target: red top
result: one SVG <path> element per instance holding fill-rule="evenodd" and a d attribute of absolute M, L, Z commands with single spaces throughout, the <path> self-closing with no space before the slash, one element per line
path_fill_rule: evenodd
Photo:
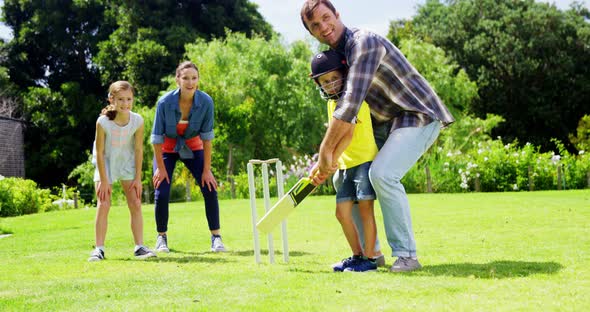
<path fill-rule="evenodd" d="M 203 143 L 200 137 L 201 136 L 198 136 L 185 140 L 186 145 L 193 151 L 199 150 L 203 150 Z M 176 145 L 176 139 L 171 138 L 164 136 L 164 142 L 162 145 L 162 151 L 166 153 L 171 153 L 175 152 L 174 149 Z M 188 121 L 182 120 L 177 124 L 176 128 L 178 135 L 184 135 L 185 131 L 188 126 Z"/>

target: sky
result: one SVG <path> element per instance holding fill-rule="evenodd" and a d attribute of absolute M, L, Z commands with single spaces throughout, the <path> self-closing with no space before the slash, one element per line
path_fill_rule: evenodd
<path fill-rule="evenodd" d="M 367 29 L 371 30 L 381 35 L 387 35 L 389 27 L 390 21 L 401 19 L 409 19 L 416 14 L 418 5 L 422 5 L 427 1 L 423 0 L 368 0 L 362 1 L 356 0 L 331 0 L 338 11 L 343 22 L 346 26 Z M 272 25 L 275 31 L 279 32 L 287 43 L 302 39 L 312 38 L 302 24 L 300 18 L 300 12 L 303 0 L 249 0 L 259 5 L 258 11 L 262 14 L 266 21 Z M 569 5 L 574 0 L 556 0 L 554 1 L 536 1 L 541 2 L 554 3 L 560 10 L 565 10 L 569 9 Z M 580 1 L 588 8 L 589 0 Z"/>
<path fill-rule="evenodd" d="M 366 0 L 362 1 L 356 0 L 332 0 L 333 4 L 340 13 L 341 18 L 346 26 L 368 29 L 382 35 L 387 35 L 389 24 L 391 20 L 406 19 L 410 18 L 416 14 L 418 5 L 423 5 L 426 0 Z M 303 0 L 249 0 L 252 2 L 258 4 L 260 12 L 266 20 L 273 26 L 274 30 L 280 33 L 286 43 L 290 43 L 296 40 L 312 38 L 302 25 L 299 15 Z M 566 0 L 542 1 L 538 0 L 538 2 L 546 2 L 555 4 L 560 10 L 567 10 L 570 4 L 574 0 Z M 11 30 L 0 22 L 0 38 L 9 39 L 12 37 Z M 585 6 L 590 8 L 588 4 L 590 0 L 582 0 Z M 0 0 L 0 5 L 3 6 L 3 0 Z"/>

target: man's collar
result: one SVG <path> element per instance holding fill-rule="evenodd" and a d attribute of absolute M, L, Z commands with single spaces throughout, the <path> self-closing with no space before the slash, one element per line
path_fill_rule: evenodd
<path fill-rule="evenodd" d="M 335 49 L 334 50 L 338 52 L 344 53 L 345 47 L 347 40 L 347 39 L 352 33 L 352 31 L 347 27 L 345 27 L 341 37 L 338 44 L 337 48 Z"/>

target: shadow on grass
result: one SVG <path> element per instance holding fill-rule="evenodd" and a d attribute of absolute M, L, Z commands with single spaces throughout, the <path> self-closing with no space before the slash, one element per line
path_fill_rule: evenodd
<path fill-rule="evenodd" d="M 170 253 L 158 253 L 158 257 L 143 260 L 143 261 L 156 262 L 165 262 L 188 263 L 198 262 L 205 263 L 226 263 L 231 261 L 226 258 L 217 256 L 219 255 L 228 254 L 228 253 L 199 252 L 193 252 L 187 251 L 187 252 L 175 249 L 170 249 Z M 124 261 L 139 261 L 133 258 L 128 258 L 126 259 L 121 259 Z"/>
<path fill-rule="evenodd" d="M 498 279 L 507 278 L 524 277 L 535 274 L 555 274 L 564 267 L 560 264 L 555 262 L 537 262 L 515 261 L 493 261 L 493 262 L 482 264 L 467 263 L 434 265 L 430 266 L 425 266 L 419 271 L 419 275 L 445 276 L 464 277 L 488 279 Z"/>
<path fill-rule="evenodd" d="M 232 255 L 241 256 L 254 256 L 254 251 L 252 250 L 238 250 L 234 251 L 229 251 L 228 253 Z M 292 257 L 299 257 L 311 254 L 309 253 L 308 253 L 300 251 L 289 251 L 289 256 Z M 268 255 L 269 251 L 265 249 L 261 249 L 261 255 Z M 276 255 L 274 256 L 282 256 L 282 252 L 278 250 L 275 250 L 274 254 Z"/>

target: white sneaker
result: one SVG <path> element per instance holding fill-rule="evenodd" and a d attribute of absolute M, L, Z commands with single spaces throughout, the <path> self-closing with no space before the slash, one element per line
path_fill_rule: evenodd
<path fill-rule="evenodd" d="M 170 251 L 167 245 L 167 235 L 158 235 L 155 248 L 156 252 L 160 252 L 169 253 Z"/>
<path fill-rule="evenodd" d="M 145 259 L 153 257 L 157 257 L 155 253 L 144 246 L 141 246 L 139 249 L 134 252 L 134 256 L 138 259 Z"/>
<path fill-rule="evenodd" d="M 90 257 L 88 259 L 89 262 L 92 262 L 101 261 L 105 259 L 104 252 L 98 248 L 95 248 L 92 252 Z"/>
<path fill-rule="evenodd" d="M 217 235 L 212 235 L 211 238 L 211 251 L 216 252 L 225 252 L 226 250 L 221 238 L 221 236 Z"/>

